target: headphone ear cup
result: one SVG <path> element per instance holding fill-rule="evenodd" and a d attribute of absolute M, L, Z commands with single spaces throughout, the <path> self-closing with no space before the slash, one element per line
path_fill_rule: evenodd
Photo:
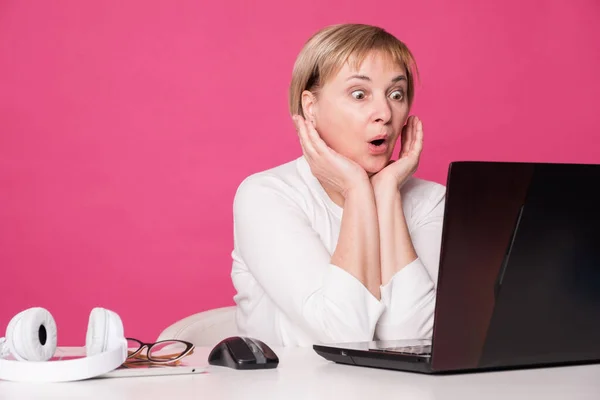
<path fill-rule="evenodd" d="M 86 337 L 86 352 L 87 356 L 92 356 L 112 349 L 118 346 L 121 346 L 124 341 L 124 331 L 122 322 L 119 316 L 115 313 L 103 308 L 97 307 L 91 310 Z"/>
<path fill-rule="evenodd" d="M 23 311 L 12 318 L 8 325 L 6 335 L 6 340 L 11 353 L 17 360 L 26 361 L 47 361 L 51 359 L 55 352 L 57 343 L 57 327 L 54 319 L 47 309 L 39 307 L 35 307 Z"/>

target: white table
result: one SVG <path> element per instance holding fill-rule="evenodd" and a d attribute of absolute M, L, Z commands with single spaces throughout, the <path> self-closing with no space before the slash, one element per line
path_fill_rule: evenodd
<path fill-rule="evenodd" d="M 587 399 L 600 400 L 600 365 L 551 368 L 438 376 L 334 364 L 320 357 L 310 348 L 273 348 L 281 360 L 277 369 L 244 371 L 208 365 L 207 373 L 196 375 L 187 375 L 98 379 L 78 382 L 43 384 L 0 382 L 0 399 L 28 399 L 61 398 L 121 400 L 130 399 L 212 399 L 220 400 L 235 399 L 278 399 L 285 400 L 308 399 L 312 400 L 357 399 L 379 400 L 388 399 L 466 399 L 566 399 L 570 400 Z M 210 348 L 197 348 L 192 356 L 205 365 Z"/>

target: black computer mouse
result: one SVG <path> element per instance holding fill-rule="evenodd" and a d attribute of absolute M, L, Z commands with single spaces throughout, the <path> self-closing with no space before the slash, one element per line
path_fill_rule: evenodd
<path fill-rule="evenodd" d="M 243 370 L 252 369 L 264 369 L 275 368 L 278 366 L 279 360 L 273 350 L 260 340 L 247 337 L 238 336 L 234 336 L 225 339 L 218 343 L 212 350 L 208 358 L 209 364 Z"/>

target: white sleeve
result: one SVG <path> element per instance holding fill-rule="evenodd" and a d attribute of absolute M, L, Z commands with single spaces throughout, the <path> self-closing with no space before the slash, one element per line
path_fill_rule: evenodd
<path fill-rule="evenodd" d="M 386 308 L 380 319 L 376 328 L 376 335 L 379 340 L 413 339 L 431 338 L 433 329 L 433 322 L 438 271 L 445 200 L 444 192 L 438 191 L 435 196 L 429 200 L 427 213 L 419 217 L 410 233 L 418 258 L 397 272 L 387 284 L 381 287 L 381 298 Z"/>
<path fill-rule="evenodd" d="M 234 238 L 239 255 L 264 291 L 289 319 L 300 326 L 318 343 L 373 340 L 376 323 L 384 309 L 384 305 L 372 295 L 364 285 L 351 274 L 331 263 L 331 256 L 310 224 L 306 214 L 291 194 L 291 188 L 277 178 L 263 176 L 259 179 L 247 178 L 239 187 L 234 200 Z"/>

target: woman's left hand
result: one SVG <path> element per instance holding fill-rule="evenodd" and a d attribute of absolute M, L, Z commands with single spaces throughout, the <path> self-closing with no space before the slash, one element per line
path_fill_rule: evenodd
<path fill-rule="evenodd" d="M 401 148 L 399 160 L 394 161 L 390 161 L 386 167 L 371 177 L 371 181 L 374 188 L 378 185 L 390 185 L 394 184 L 396 188 L 400 188 L 413 173 L 417 170 L 423 146 L 423 129 L 422 122 L 415 116 L 411 116 L 403 128 L 401 136 Z"/>

